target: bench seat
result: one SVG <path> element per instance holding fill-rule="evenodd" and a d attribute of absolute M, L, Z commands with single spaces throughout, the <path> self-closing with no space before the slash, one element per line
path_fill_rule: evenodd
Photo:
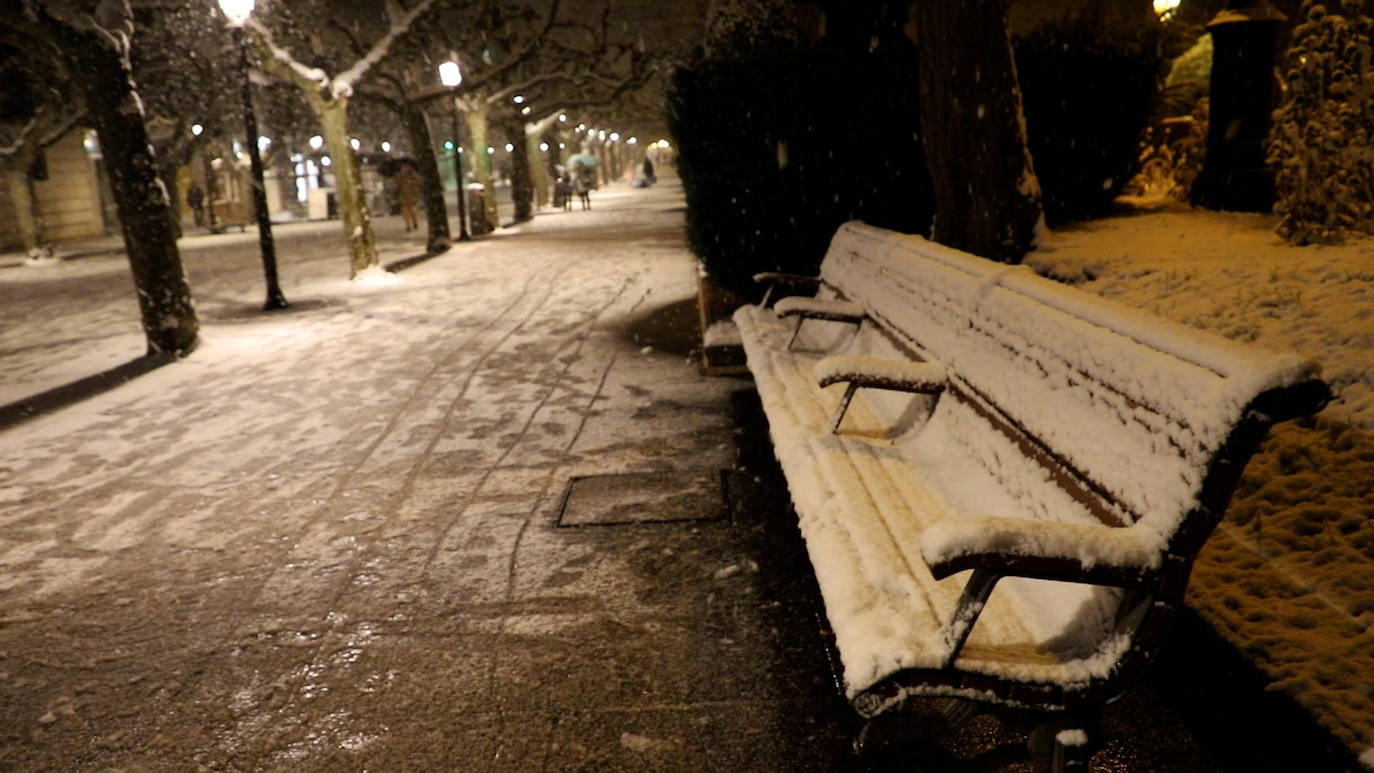
<path fill-rule="evenodd" d="M 970 491 L 1006 519 L 1016 521 L 1016 502 L 973 458 L 954 453 L 934 433 L 907 447 L 894 444 L 889 427 L 865 401 L 852 402 L 843 435 L 827 435 L 826 427 L 841 397 L 840 389 L 820 387 L 813 371 L 821 356 L 785 350 L 793 329 L 769 310 L 746 306 L 734 314 L 761 399 L 769 416 L 791 415 L 792 421 L 770 421 L 771 438 L 790 490 L 843 665 L 846 696 L 852 699 L 887 675 L 906 669 L 939 669 L 953 648 L 945 630 L 967 580 L 967 572 L 936 580 L 922 552 L 924 535 L 949 535 L 937 548 L 953 558 L 968 541 L 949 525 L 960 523 L 949 500 L 971 499 Z M 1008 580 L 992 598 L 955 663 L 960 669 L 1009 678 L 1070 683 L 1105 676 L 1116 659 L 1118 642 L 1101 642 L 1100 630 L 1079 630 L 1083 626 L 1108 627 L 1115 600 L 1088 586 L 1041 580 Z M 1074 530 L 1109 530 L 1080 507 L 1080 515 L 1060 541 L 1073 541 Z M 1046 600 L 1075 611 L 1068 620 L 1043 613 Z M 955 481 L 967 491 L 941 491 L 930 486 L 936 481 Z M 1100 609 L 1097 615 L 1080 614 L 1089 606 Z"/>

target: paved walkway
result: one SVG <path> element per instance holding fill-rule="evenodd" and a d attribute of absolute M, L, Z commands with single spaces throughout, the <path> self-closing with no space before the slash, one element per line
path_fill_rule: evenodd
<path fill-rule="evenodd" d="M 848 749 L 852 718 L 834 691 L 818 624 L 818 600 L 767 449 L 766 433 L 747 379 L 706 378 L 696 371 L 695 265 L 683 246 L 681 189 L 671 180 L 647 192 L 615 187 L 595 194 L 593 211 L 556 212 L 429 260 L 414 260 L 420 243 L 383 221 L 387 260 L 407 264 L 397 285 L 353 289 L 332 231 L 282 228 L 282 280 L 293 311 L 258 314 L 261 288 L 252 239 L 209 242 L 186 256 L 205 326 L 205 346 L 185 361 L 143 373 L 117 389 L 97 377 L 138 354 L 136 313 L 119 256 L 82 258 L 62 273 L 0 276 L 7 331 L 0 338 L 0 362 L 16 366 L 9 394 L 52 393 L 53 380 L 84 378 L 89 388 L 65 408 L 10 422 L 0 442 L 0 771 L 832 771 L 858 768 Z M 1148 689 L 1111 709 L 1103 770 L 1220 770 Z M 1030 770 L 1017 737 L 984 717 L 926 770 Z"/>

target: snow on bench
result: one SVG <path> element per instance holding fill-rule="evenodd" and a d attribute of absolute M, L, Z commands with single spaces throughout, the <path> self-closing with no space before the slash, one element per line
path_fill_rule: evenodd
<path fill-rule="evenodd" d="M 857 222 L 840 227 L 822 264 L 816 299 L 784 298 L 773 309 L 747 305 L 734 314 L 817 579 L 843 668 L 844 692 L 861 715 L 873 719 L 917 696 L 953 697 L 1074 717 L 1054 731 L 1086 729 L 1102 704 L 1121 695 L 1148 662 L 1181 600 L 1194 557 L 1223 514 L 1243 467 L 1273 422 L 1316 412 L 1330 396 L 1315 363 L 1298 355 L 1263 351 L 1183 327 L 1011 267 Z M 1091 742 L 1055 749 L 1061 759 L 1086 761 Z"/>
<path fill-rule="evenodd" d="M 913 362 L 852 355 L 836 355 L 820 360 L 812 369 L 818 386 L 825 387 L 835 383 L 846 383 L 846 388 L 828 429 L 832 433 L 837 431 L 857 389 L 862 387 L 923 394 L 940 394 L 945 388 L 945 370 L 941 364 L 928 362 Z"/>

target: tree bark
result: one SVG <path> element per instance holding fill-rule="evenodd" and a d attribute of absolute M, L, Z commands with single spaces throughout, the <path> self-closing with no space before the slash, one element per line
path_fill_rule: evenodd
<path fill-rule="evenodd" d="M 328 99 L 320 92 L 312 92 L 307 100 L 320 122 L 322 135 L 329 149 L 336 183 L 336 195 L 350 254 L 350 279 L 356 278 L 361 273 L 380 264 L 370 220 L 370 212 L 366 202 L 357 155 L 351 146 L 346 113 L 348 100 L 341 98 Z"/>
<path fill-rule="evenodd" d="M 525 222 L 533 219 L 533 202 L 534 194 L 528 149 L 523 122 L 517 119 L 505 123 L 507 141 L 512 145 L 511 158 L 511 191 L 514 210 L 514 221 Z"/>
<path fill-rule="evenodd" d="M 402 119 L 421 175 L 421 195 L 425 210 L 428 227 L 427 252 L 438 253 L 449 248 L 452 240 L 439 170 L 427 117 L 422 108 L 413 103 L 401 101 L 399 105 Z"/>
<path fill-rule="evenodd" d="M 1040 192 L 1027 145 L 1021 100 L 1006 22 L 1008 0 L 941 0 L 914 4 L 924 146 L 936 196 L 936 215 L 932 236 L 941 243 L 999 261 L 1017 263 L 1031 247 L 1041 217 Z"/>
<path fill-rule="evenodd" d="M 479 106 L 464 112 L 464 118 L 467 124 L 472 145 L 471 153 L 467 154 L 467 161 L 472 170 L 475 180 L 483 185 L 485 190 L 484 198 L 487 222 L 494 228 L 500 226 L 495 197 L 495 191 L 492 182 L 491 155 L 486 152 L 489 144 L 488 133 L 488 109 L 484 106 Z"/>
<path fill-rule="evenodd" d="M 167 193 L 159 175 L 129 59 L 132 14 L 127 3 L 101 3 L 101 11 L 117 13 L 115 29 L 98 29 L 91 26 L 76 27 L 55 19 L 53 23 L 84 95 L 88 116 L 93 123 L 109 173 L 116 208 L 138 298 L 149 354 L 185 354 L 197 345 L 199 324 L 177 246 Z"/>
<path fill-rule="evenodd" d="M 29 171 L 33 158 L 32 153 L 21 152 L 4 172 L 11 202 L 14 210 L 16 223 L 26 255 L 32 259 L 50 257 L 53 253 L 34 187 L 34 183 Z"/>
<path fill-rule="evenodd" d="M 532 174 L 534 204 L 536 210 L 548 206 L 550 202 L 548 165 L 543 153 L 539 148 L 541 137 L 537 134 L 527 134 L 525 141 L 527 158 L 531 159 L 530 167 Z"/>
<path fill-rule="evenodd" d="M 603 186 L 607 184 L 609 180 L 609 170 L 608 157 L 605 148 L 604 142 L 598 141 L 592 138 L 589 143 L 591 153 L 597 160 L 596 174 L 599 184 Z"/>

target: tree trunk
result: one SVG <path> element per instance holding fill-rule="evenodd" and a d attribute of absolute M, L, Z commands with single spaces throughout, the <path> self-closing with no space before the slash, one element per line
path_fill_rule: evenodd
<path fill-rule="evenodd" d="M 108 171 L 121 229 L 139 303 L 149 353 L 185 354 L 198 344 L 198 320 L 177 247 L 166 189 L 160 179 L 130 65 L 127 33 L 132 31 L 131 15 L 125 3 L 125 30 L 78 29 L 56 21 L 66 51 L 84 94 L 88 116 L 93 123 Z"/>
<path fill-rule="evenodd" d="M 530 162 L 523 122 L 517 119 L 507 122 L 506 127 L 507 141 L 512 145 L 511 158 L 511 191 L 514 210 L 514 221 L 519 222 L 527 222 L 533 218 L 533 205 L 534 193 Z"/>
<path fill-rule="evenodd" d="M 436 253 L 448 249 L 451 243 L 451 235 L 438 165 L 427 117 L 423 109 L 413 103 L 401 102 L 401 118 L 406 130 L 419 168 L 421 179 L 421 197 L 424 205 L 428 227 L 427 252 Z"/>
<path fill-rule="evenodd" d="M 525 144 L 527 157 L 531 160 L 530 167 L 532 174 L 534 203 L 536 209 L 547 207 L 550 203 L 548 166 L 544 154 L 540 149 L 541 137 L 537 134 L 528 134 L 525 139 Z"/>
<path fill-rule="evenodd" d="M 1006 22 L 1008 0 L 944 0 L 914 4 L 924 146 L 936 196 L 936 215 L 932 238 L 941 243 L 1002 262 L 1018 263 L 1031 246 L 1041 216 L 1040 193 L 1027 146 L 1019 89 Z"/>
<path fill-rule="evenodd" d="M 494 187 L 492 183 L 492 164 L 491 155 L 487 153 L 488 141 L 488 110 L 484 105 L 464 112 L 464 117 L 468 127 L 471 140 L 471 153 L 467 154 L 467 160 L 472 170 L 475 180 L 483 185 L 485 189 L 484 199 L 487 221 L 493 227 L 500 227 L 496 204 Z"/>
<path fill-rule="evenodd" d="M 32 153 L 21 152 L 14 162 L 14 168 L 5 169 L 5 176 L 10 199 L 14 210 L 16 223 L 26 255 L 32 259 L 51 257 L 53 250 L 47 236 L 46 229 L 34 188 L 33 180 L 28 171 L 32 161 Z"/>
<path fill-rule="evenodd" d="M 593 139 L 590 144 L 592 154 L 597 160 L 596 174 L 600 185 L 604 186 L 609 180 L 609 169 L 608 158 L 605 148 L 604 143 Z"/>
<path fill-rule="evenodd" d="M 350 253 L 350 280 L 370 268 L 380 265 L 370 221 L 370 213 L 367 205 L 357 156 L 351 146 L 346 114 L 347 100 L 342 98 L 328 99 L 318 92 L 309 95 L 308 100 L 320 123 L 322 134 L 329 149 L 336 183 L 336 196 Z"/>

